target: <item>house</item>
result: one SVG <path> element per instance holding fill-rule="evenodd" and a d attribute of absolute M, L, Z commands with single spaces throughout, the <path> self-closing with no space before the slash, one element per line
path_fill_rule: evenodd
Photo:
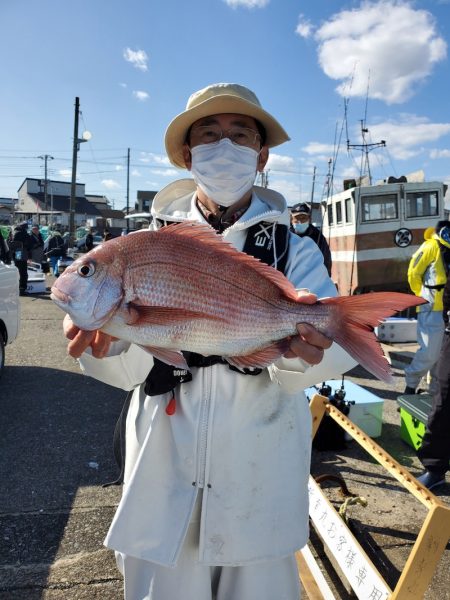
<path fill-rule="evenodd" d="M 156 191 L 147 191 L 137 190 L 137 201 L 135 205 L 135 212 L 140 213 L 150 212 L 152 204 L 154 198 L 157 193 Z"/>
<path fill-rule="evenodd" d="M 32 219 L 40 223 L 58 224 L 64 229 L 69 228 L 71 186 L 70 182 L 47 180 L 47 200 L 44 193 L 45 181 L 41 179 L 26 178 L 18 190 L 18 201 L 15 213 L 25 219 Z M 101 211 L 87 200 L 85 192 L 85 184 L 77 183 L 74 211 L 74 223 L 76 227 L 86 224 L 93 224 L 101 215 Z"/>
<path fill-rule="evenodd" d="M 110 203 L 106 196 L 100 195 L 95 195 L 87 194 L 86 199 L 99 210 L 101 216 L 96 218 L 95 223 L 88 223 L 100 230 L 108 229 L 112 232 L 116 231 L 119 232 L 126 227 L 126 223 L 124 211 L 120 210 L 115 210 L 111 208 Z"/>

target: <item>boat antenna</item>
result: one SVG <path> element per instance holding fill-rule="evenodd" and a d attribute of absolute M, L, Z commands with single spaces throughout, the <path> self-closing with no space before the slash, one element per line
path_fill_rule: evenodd
<path fill-rule="evenodd" d="M 352 148 L 361 150 L 362 154 L 361 158 L 360 177 L 360 186 L 364 171 L 367 172 L 369 179 L 369 185 L 372 185 L 372 177 L 370 169 L 369 152 L 376 148 L 387 146 L 385 140 L 381 140 L 380 142 L 372 143 L 367 143 L 366 136 L 369 132 L 367 125 L 367 112 L 369 92 L 370 74 L 370 70 L 369 72 L 366 95 L 364 118 L 360 121 L 361 125 L 361 132 L 362 144 L 351 144 L 347 135 L 347 152 Z"/>

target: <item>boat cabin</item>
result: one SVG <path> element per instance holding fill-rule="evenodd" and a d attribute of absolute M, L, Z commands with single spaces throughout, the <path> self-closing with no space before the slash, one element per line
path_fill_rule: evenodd
<path fill-rule="evenodd" d="M 430 227 L 434 228 L 438 220 L 446 218 L 444 208 L 444 197 L 448 186 L 441 182 L 408 182 L 406 176 L 398 179 L 389 178 L 386 183 L 358 187 L 355 180 L 344 180 L 344 191 L 330 196 L 324 208 L 323 223 L 323 233 L 329 244 L 333 259 L 332 276 L 341 295 L 348 295 L 372 291 L 410 291 L 407 280 L 408 265 L 411 257 L 424 240 L 424 231 Z"/>

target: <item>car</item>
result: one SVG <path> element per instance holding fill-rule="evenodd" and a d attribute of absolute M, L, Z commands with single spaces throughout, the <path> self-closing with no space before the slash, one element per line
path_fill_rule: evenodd
<path fill-rule="evenodd" d="M 5 348 L 15 340 L 19 332 L 20 326 L 20 311 L 19 288 L 19 276 L 17 268 L 13 265 L 8 265 L 0 261 L 0 379 L 4 369 L 5 359 Z"/>
<path fill-rule="evenodd" d="M 79 252 L 87 252 L 87 249 L 85 244 L 86 240 L 86 236 L 84 236 L 76 240 L 76 246 Z M 103 240 L 102 236 L 96 234 L 94 235 L 93 236 L 93 241 L 94 247 L 100 244 Z"/>

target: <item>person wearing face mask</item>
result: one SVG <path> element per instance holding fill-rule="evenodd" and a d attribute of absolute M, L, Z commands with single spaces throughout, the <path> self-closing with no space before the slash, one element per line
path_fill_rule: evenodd
<path fill-rule="evenodd" d="M 331 277 L 332 261 L 331 254 L 329 246 L 324 236 L 320 230 L 311 223 L 311 210 L 309 205 L 305 203 L 298 203 L 291 208 L 291 220 L 292 230 L 301 237 L 307 236 L 314 240 L 322 253 L 325 266 Z"/>
<path fill-rule="evenodd" d="M 68 349 L 87 375 L 130 391 L 120 426 L 124 488 L 122 498 L 104 544 L 115 551 L 118 566 L 123 574 L 125 600 L 249 600 L 298 599 L 300 592 L 295 552 L 306 544 L 308 536 L 308 484 L 311 444 L 311 414 L 303 390 L 313 384 L 344 373 L 356 364 L 346 353 L 311 326 L 299 323 L 287 354 L 265 368 L 236 369 L 219 356 L 185 355 L 190 371 L 183 371 L 162 363 L 136 345 L 114 340 L 105 333 L 78 330 L 67 315 L 64 321 L 65 335 L 71 340 Z M 319 297 L 336 295 L 336 288 L 327 273 L 318 247 L 309 237 L 301 238 L 289 231 L 289 214 L 285 200 L 277 191 L 254 186 L 255 175 L 266 167 L 270 149 L 290 139 L 276 119 L 263 108 L 252 90 L 238 84 L 220 83 L 206 87 L 190 96 L 186 109 L 170 122 L 165 137 L 167 155 L 174 166 L 188 169 L 193 177 L 174 181 L 156 195 L 152 205 L 152 229 L 186 221 L 206 222 L 239 250 L 245 250 L 281 270 L 296 287 L 311 290 L 298 293 L 306 304 Z"/>

